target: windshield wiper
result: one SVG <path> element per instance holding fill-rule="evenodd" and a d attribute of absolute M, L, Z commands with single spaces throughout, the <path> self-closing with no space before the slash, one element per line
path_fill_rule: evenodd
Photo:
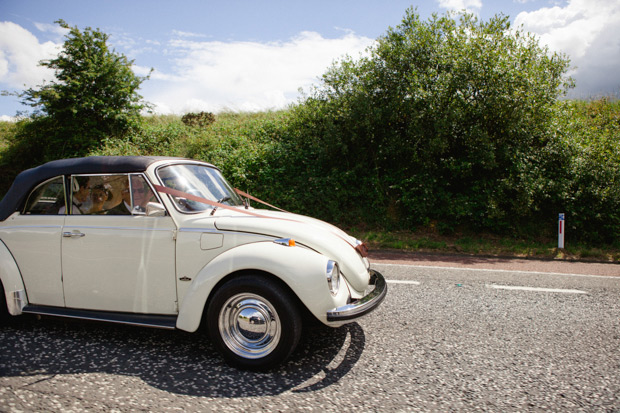
<path fill-rule="evenodd" d="M 220 203 L 226 202 L 232 199 L 231 198 L 230 196 L 225 196 L 217 201 L 217 203 L 222 204 Z M 214 207 L 211 212 L 210 215 L 214 215 L 218 207 L 219 206 L 214 206 Z"/>

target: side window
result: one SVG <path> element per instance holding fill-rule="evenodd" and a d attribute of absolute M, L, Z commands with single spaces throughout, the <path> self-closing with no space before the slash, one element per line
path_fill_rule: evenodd
<path fill-rule="evenodd" d="M 142 174 L 115 174 L 113 175 L 76 175 L 71 177 L 71 186 L 70 213 L 74 215 L 146 215 L 146 207 L 149 202 L 159 202 L 152 189 Z M 63 207 L 60 213 L 64 213 Z"/>
<path fill-rule="evenodd" d="M 129 180 L 127 175 L 123 174 L 116 175 L 81 175 L 73 176 L 71 182 L 72 193 L 71 196 L 71 214 L 76 215 L 88 215 L 92 214 L 101 215 L 127 215 L 131 213 L 128 209 L 124 208 L 123 197 L 125 192 L 129 186 Z"/>
<path fill-rule="evenodd" d="M 32 191 L 27 200 L 23 213 L 31 215 L 43 215 L 65 213 L 60 210 L 65 208 L 65 198 L 64 179 L 61 175 L 61 177 L 54 178 L 41 184 Z"/>
<path fill-rule="evenodd" d="M 130 181 L 131 185 L 130 189 L 131 195 L 131 200 L 130 204 L 132 207 L 132 214 L 146 214 L 146 207 L 149 202 L 158 202 L 157 198 L 145 179 L 143 175 L 131 175 Z"/>

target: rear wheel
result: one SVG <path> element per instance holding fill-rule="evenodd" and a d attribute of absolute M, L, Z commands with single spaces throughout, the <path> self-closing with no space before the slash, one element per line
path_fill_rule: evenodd
<path fill-rule="evenodd" d="M 4 324 L 6 322 L 11 318 L 10 314 L 8 310 L 5 293 L 2 283 L 1 281 L 0 283 L 0 323 Z"/>
<path fill-rule="evenodd" d="M 252 369 L 267 369 L 273 367 L 287 359 L 295 349 L 300 337 L 302 322 L 296 303 L 287 290 L 278 283 L 261 275 L 243 275 L 227 282 L 218 289 L 212 298 L 207 310 L 207 323 L 210 336 L 213 342 L 229 363 L 237 367 Z"/>

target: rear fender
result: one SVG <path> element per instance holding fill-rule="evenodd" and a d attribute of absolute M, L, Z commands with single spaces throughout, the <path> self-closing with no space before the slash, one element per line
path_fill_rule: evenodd
<path fill-rule="evenodd" d="M 22 314 L 22 310 L 28 303 L 27 297 L 21 274 L 13 256 L 5 244 L 0 239 L 0 278 L 3 287 L 8 310 L 11 315 L 18 315 Z"/>

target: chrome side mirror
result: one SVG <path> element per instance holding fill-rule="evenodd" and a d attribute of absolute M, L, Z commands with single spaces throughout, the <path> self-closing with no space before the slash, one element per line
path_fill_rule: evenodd
<path fill-rule="evenodd" d="M 146 216 L 155 217 L 162 217 L 167 215 L 166 209 L 165 208 L 161 203 L 153 202 L 149 202 L 146 206 Z"/>

